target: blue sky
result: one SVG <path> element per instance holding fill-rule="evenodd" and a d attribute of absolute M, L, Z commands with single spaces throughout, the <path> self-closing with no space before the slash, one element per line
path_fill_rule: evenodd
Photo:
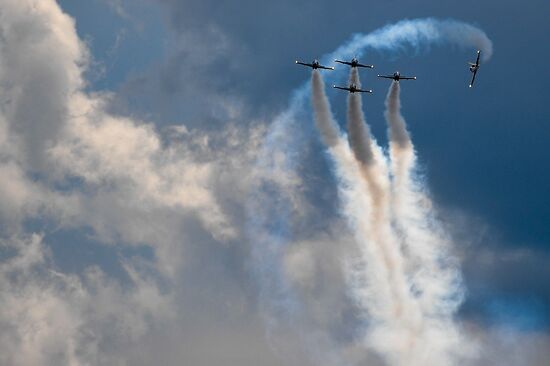
<path fill-rule="evenodd" d="M 422 158 L 430 172 L 431 187 L 439 202 L 469 210 L 481 216 L 505 236 L 505 241 L 544 249 L 550 238 L 545 219 L 550 215 L 548 202 L 542 198 L 548 195 L 548 179 L 542 167 L 549 165 L 543 146 L 549 133 L 544 105 L 546 99 L 545 84 L 549 72 L 544 63 L 545 41 L 544 2 L 531 1 L 521 7 L 514 2 L 475 2 L 435 4 L 429 0 L 411 4 L 394 1 L 381 5 L 361 2 L 337 9 L 329 2 L 297 3 L 289 16 L 281 16 L 289 10 L 283 2 L 261 6 L 248 2 L 211 6 L 203 2 L 178 3 L 166 1 L 172 7 L 165 9 L 144 1 L 126 5 L 127 20 L 110 12 L 107 3 L 98 0 L 80 4 L 61 2 L 62 7 L 76 18 L 79 35 L 90 42 L 93 56 L 108 69 L 92 86 L 100 89 L 117 90 L 131 84 L 132 80 L 156 67 L 174 67 L 165 60 L 182 44 L 172 32 L 189 30 L 207 33 L 212 24 L 220 27 L 231 41 L 245 44 L 228 51 L 217 65 L 215 49 L 206 59 L 197 72 L 216 69 L 213 80 L 199 80 L 207 87 L 220 87 L 223 92 L 234 94 L 257 103 L 250 112 L 270 115 L 287 102 L 289 92 L 304 79 L 303 71 L 288 63 L 295 58 L 310 59 L 331 51 L 357 32 L 366 32 L 402 19 L 429 16 L 460 19 L 481 26 L 495 43 L 495 56 L 480 75 L 483 80 L 475 91 L 459 88 L 470 75 L 460 73 L 466 60 L 473 59 L 472 53 L 442 46 L 413 55 L 367 55 L 377 66 L 376 72 L 391 72 L 395 69 L 413 72 L 423 81 L 409 87 L 412 91 L 404 102 L 415 124 L 414 133 Z M 384 92 L 369 98 L 367 113 L 377 137 L 383 139 L 385 133 L 381 110 Z M 121 31 L 126 35 L 116 56 L 109 56 Z M 386 85 L 370 78 L 369 84 L 381 92 Z M 437 113 L 419 115 L 428 106 L 435 106 Z M 180 100 L 171 100 L 166 108 L 177 110 Z M 104 19 L 100 28 L 93 20 L 98 17 Z M 172 115 L 165 112 L 158 123 Z M 442 108 L 449 112 L 442 119 Z M 129 94 L 147 93 L 130 90 Z M 336 107 L 341 116 L 346 112 Z M 516 13 L 526 14 L 518 18 Z"/>
<path fill-rule="evenodd" d="M 452 256 L 459 260 L 467 296 L 454 317 L 485 350 L 464 362 L 475 365 L 503 357 L 510 334 L 522 356 L 514 364 L 542 365 L 549 344 L 550 276 L 550 157 L 546 147 L 550 132 L 546 103 L 550 96 L 545 82 L 550 81 L 547 13 L 550 5 L 542 0 L 520 3 L 509 1 L 348 1 L 345 6 L 324 0 L 295 2 L 136 0 L 49 1 L 35 13 L 23 9 L 34 0 L 0 4 L 16 25 L 0 32 L 0 61 L 18 70 L 1 76 L 2 100 L 0 167 L 11 184 L 0 184 L 0 195 L 6 202 L 0 213 L 2 302 L 9 309 L 0 318 L 12 327 L 21 355 L 0 356 L 8 364 L 149 364 L 153 363 L 203 365 L 220 363 L 281 365 L 294 363 L 323 364 L 393 363 L 361 349 L 358 305 L 347 299 L 344 276 L 335 265 L 353 240 L 337 212 L 338 194 L 330 162 L 314 132 L 311 115 L 300 116 L 305 128 L 291 138 L 308 138 L 293 174 L 265 170 L 259 162 L 279 114 L 287 108 L 294 90 L 308 81 L 309 71 L 293 64 L 295 59 L 310 61 L 333 51 L 357 33 L 366 33 L 400 20 L 429 17 L 460 20 L 481 28 L 493 42 L 494 56 L 480 68 L 474 89 L 467 88 L 470 76 L 466 62 L 475 59 L 475 50 L 443 45 L 389 52 L 370 51 L 361 58 L 376 69 L 361 71 L 362 84 L 375 92 L 363 97 L 363 109 L 374 136 L 383 147 L 387 145 L 384 103 L 389 83 L 374 76 L 395 71 L 418 76 L 418 81 L 402 83 L 402 110 L 412 134 L 422 172 L 443 226 L 452 238 Z M 271 268 L 248 233 L 257 192 L 276 194 L 285 186 L 285 198 L 261 197 L 268 210 L 297 219 L 269 224 L 289 242 L 280 268 Z M 305 288 L 284 299 L 307 308 L 319 308 L 293 326 L 284 320 L 288 309 L 280 303 L 265 305 L 266 292 L 283 289 L 264 286 L 255 276 L 288 276 Z M 59 21 L 60 33 L 36 32 L 37 53 L 19 44 L 17 35 L 34 34 L 36 19 L 47 28 Z M 334 114 L 343 129 L 346 121 L 346 95 L 327 90 Z M 33 145 L 32 123 L 58 128 L 58 133 L 42 137 L 44 146 Z M 46 324 L 31 341 L 21 335 L 29 324 Z M 34 307 L 40 288 L 46 288 L 44 311 Z M 330 357 L 310 350 L 322 347 L 337 349 Z M 75 21 L 75 28 L 59 19 L 60 10 Z M 275 184 L 258 190 L 258 176 Z M 21 323 L 11 321 L 18 308 L 24 309 Z M 27 152 L 43 148 L 41 160 Z M 33 120 L 20 110 L 33 109 Z M 0 334 L 0 349 L 9 344 Z M 78 344 L 74 350 L 63 338 Z M 51 347 L 43 338 L 54 338 Z"/>

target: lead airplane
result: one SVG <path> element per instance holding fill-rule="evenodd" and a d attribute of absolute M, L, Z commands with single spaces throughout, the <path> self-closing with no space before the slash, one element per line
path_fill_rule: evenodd
<path fill-rule="evenodd" d="M 469 62 L 469 69 L 473 74 L 471 82 L 469 85 L 470 89 L 473 86 L 477 72 L 480 66 L 479 62 L 480 60 L 480 55 L 481 51 L 479 49 L 477 52 L 477 59 L 475 63 L 473 63 Z"/>
<path fill-rule="evenodd" d="M 352 93 L 357 93 L 355 92 L 362 93 L 371 93 L 374 91 L 370 90 L 363 90 L 359 88 L 357 88 L 356 84 L 350 84 L 349 87 L 344 87 L 333 85 L 333 88 L 349 91 L 347 92 Z"/>
<path fill-rule="evenodd" d="M 301 65 L 309 67 L 313 69 L 319 69 L 334 70 L 334 67 L 330 67 L 322 66 L 319 62 L 318 60 L 314 60 L 311 64 L 302 62 L 297 60 L 296 59 L 295 63 Z"/>
<path fill-rule="evenodd" d="M 381 78 L 393 79 L 393 80 L 398 82 L 401 80 L 414 80 L 418 79 L 414 76 L 415 77 L 409 77 L 401 76 L 399 71 L 395 71 L 393 75 L 376 75 Z"/>
<path fill-rule="evenodd" d="M 344 61 L 336 59 L 335 62 L 347 65 L 353 68 L 357 67 L 370 68 L 374 68 L 374 65 L 368 65 L 359 63 L 358 59 L 354 57 L 351 61 Z"/>

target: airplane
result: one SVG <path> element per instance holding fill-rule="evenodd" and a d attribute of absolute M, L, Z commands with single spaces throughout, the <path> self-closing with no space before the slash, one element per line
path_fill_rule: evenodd
<path fill-rule="evenodd" d="M 371 93 L 374 91 L 370 90 L 363 90 L 359 88 L 354 84 L 350 84 L 349 87 L 342 87 L 334 85 L 333 84 L 333 88 L 349 91 L 347 92 L 352 93 L 358 92 L 361 93 Z"/>
<path fill-rule="evenodd" d="M 471 82 L 469 85 L 470 89 L 473 86 L 477 72 L 480 66 L 479 62 L 480 60 L 480 55 L 481 51 L 479 49 L 477 52 L 477 58 L 476 63 L 473 63 L 469 62 L 469 69 L 473 74 Z"/>
<path fill-rule="evenodd" d="M 393 75 L 376 75 L 381 78 L 393 79 L 393 80 L 398 82 L 401 80 L 414 80 L 418 79 L 414 76 L 415 77 L 407 77 L 401 76 L 399 71 L 395 71 Z"/>
<path fill-rule="evenodd" d="M 359 63 L 358 59 L 354 57 L 350 62 L 340 60 L 336 59 L 335 62 L 347 65 L 353 68 L 355 67 L 372 68 L 370 69 L 374 68 L 374 65 L 368 65 Z"/>
<path fill-rule="evenodd" d="M 321 69 L 334 70 L 334 67 L 329 67 L 323 66 L 320 64 L 318 60 L 314 60 L 311 64 L 298 61 L 297 59 L 294 63 L 305 66 L 310 67 L 313 69 Z"/>

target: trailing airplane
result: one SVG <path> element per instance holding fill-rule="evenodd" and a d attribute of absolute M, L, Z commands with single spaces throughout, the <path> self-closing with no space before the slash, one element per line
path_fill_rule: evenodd
<path fill-rule="evenodd" d="M 473 74 L 471 82 L 469 85 L 470 89 L 473 86 L 477 72 L 480 66 L 480 62 L 479 64 L 480 59 L 480 55 L 481 51 L 479 49 L 477 52 L 477 59 L 475 63 L 473 63 L 469 62 L 469 69 Z"/>
<path fill-rule="evenodd" d="M 336 58 L 335 62 L 347 65 L 353 68 L 357 67 L 370 68 L 374 68 L 374 65 L 368 65 L 359 63 L 358 59 L 354 57 L 350 62 L 346 61 L 338 60 Z"/>
<path fill-rule="evenodd" d="M 342 87 L 334 85 L 333 84 L 333 88 L 349 91 L 347 92 L 351 93 L 357 93 L 355 92 L 362 93 L 372 93 L 372 90 L 363 90 L 359 88 L 354 84 L 350 84 L 349 87 Z"/>
<path fill-rule="evenodd" d="M 295 63 L 301 65 L 309 67 L 313 69 L 319 69 L 334 70 L 334 67 L 330 67 L 322 66 L 319 62 L 318 60 L 314 60 L 311 64 L 302 62 L 297 60 L 296 59 Z"/>
<path fill-rule="evenodd" d="M 393 75 L 376 75 L 381 78 L 393 79 L 393 80 L 398 82 L 401 80 L 414 80 L 418 79 L 414 76 L 415 77 L 409 77 L 401 76 L 399 71 L 395 71 Z"/>

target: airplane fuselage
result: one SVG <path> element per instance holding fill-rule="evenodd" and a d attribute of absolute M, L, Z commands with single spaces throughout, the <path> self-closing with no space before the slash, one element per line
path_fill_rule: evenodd
<path fill-rule="evenodd" d="M 470 89 L 473 86 L 476 76 L 478 70 L 480 66 L 480 56 L 481 52 L 479 49 L 477 52 L 477 58 L 475 63 L 469 62 L 469 69 L 472 74 L 472 79 L 469 85 Z"/>

